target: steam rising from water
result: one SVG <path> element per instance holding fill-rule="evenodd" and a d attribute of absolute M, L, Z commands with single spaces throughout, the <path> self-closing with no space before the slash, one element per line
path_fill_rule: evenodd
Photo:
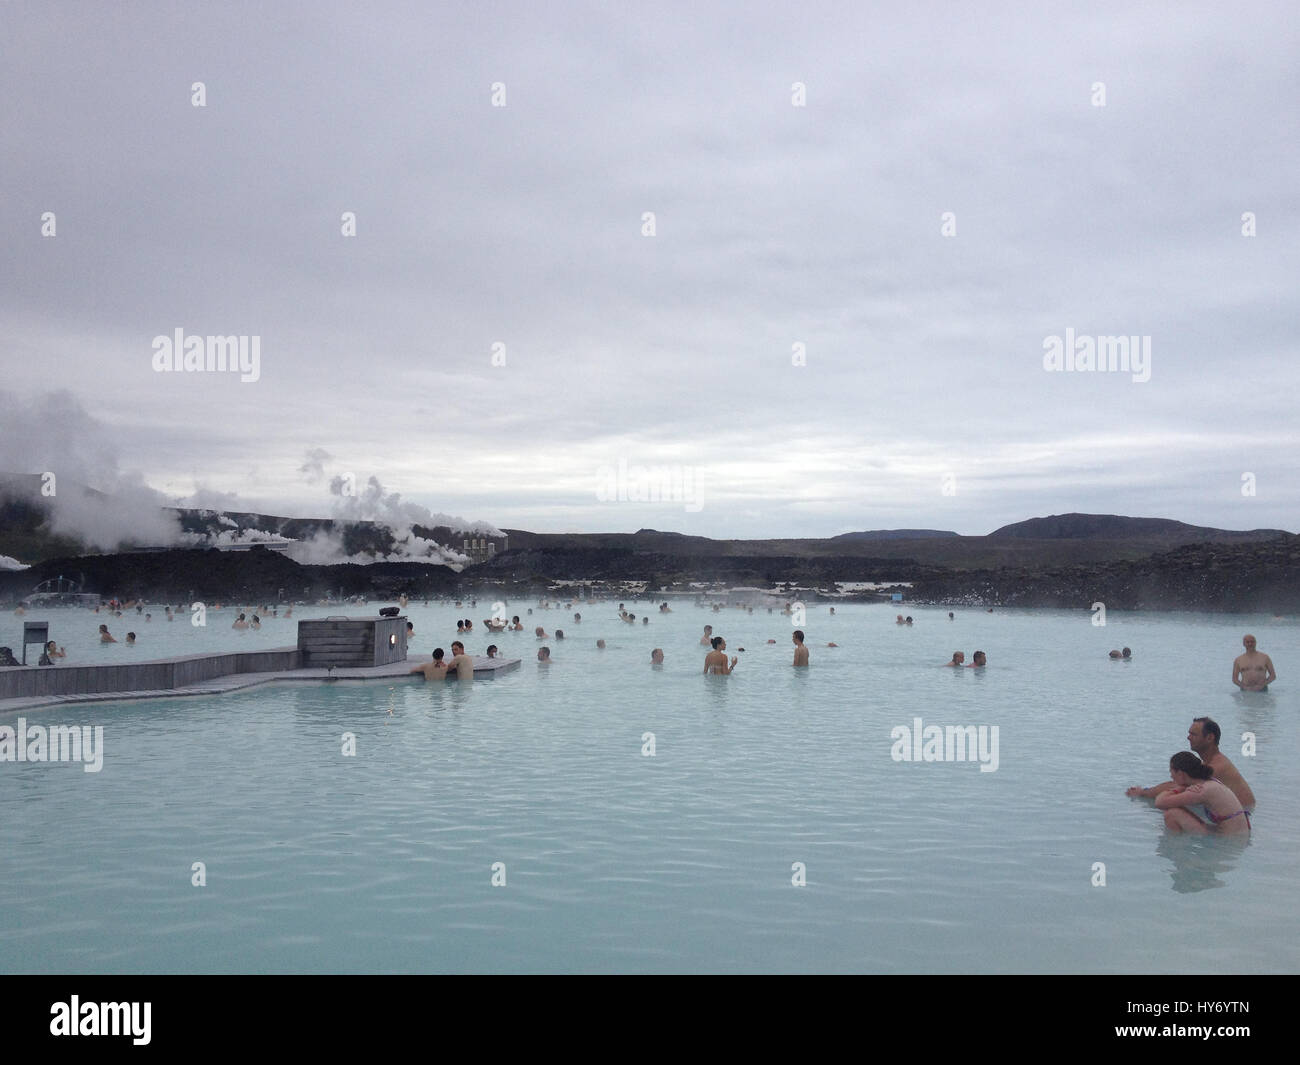
<path fill-rule="evenodd" d="M 0 389 L 0 473 L 18 474 L 18 482 L 0 476 L 0 497 L 11 493 L 46 507 L 49 531 L 79 540 L 93 550 L 112 551 L 123 545 L 210 547 L 249 543 L 285 543 L 287 538 L 270 532 L 242 528 L 221 511 L 251 511 L 236 495 L 199 485 L 189 500 L 172 500 L 147 485 L 140 471 L 122 471 L 112 432 L 65 389 L 24 399 Z M 359 491 L 351 492 L 352 478 L 335 475 L 329 482 L 334 530 L 294 544 L 287 553 L 298 561 L 317 564 L 382 561 L 420 561 L 458 565 L 470 561 L 465 555 L 414 533 L 413 526 L 446 526 L 463 535 L 503 536 L 494 526 L 432 511 L 386 490 L 376 475 L 368 477 Z M 381 558 L 346 554 L 338 522 L 370 521 L 387 527 L 396 541 L 392 551 Z M 183 532 L 173 506 L 203 508 L 225 528 L 210 534 Z M 299 470 L 309 483 L 318 483 L 326 477 L 325 465 L 332 457 L 324 448 L 309 449 Z M 40 483 L 30 475 L 53 473 L 53 495 L 39 495 Z M 0 569 L 23 565 L 20 561 L 0 555 Z"/>

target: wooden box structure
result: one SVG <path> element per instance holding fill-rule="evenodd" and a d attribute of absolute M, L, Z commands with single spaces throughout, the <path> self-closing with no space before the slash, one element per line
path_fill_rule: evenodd
<path fill-rule="evenodd" d="M 407 617 L 364 617 L 331 616 L 324 618 L 298 620 L 298 648 L 302 655 L 303 668 L 377 666 L 405 660 L 407 655 L 406 630 Z"/>

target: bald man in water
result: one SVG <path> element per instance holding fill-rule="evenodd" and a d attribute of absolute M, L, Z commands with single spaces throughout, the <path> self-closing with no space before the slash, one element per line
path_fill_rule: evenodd
<path fill-rule="evenodd" d="M 1234 660 L 1232 676 L 1233 683 L 1244 691 L 1267 691 L 1269 683 L 1276 679 L 1276 674 L 1270 657 L 1256 649 L 1256 638 L 1248 633 L 1243 638 L 1244 653 Z"/>

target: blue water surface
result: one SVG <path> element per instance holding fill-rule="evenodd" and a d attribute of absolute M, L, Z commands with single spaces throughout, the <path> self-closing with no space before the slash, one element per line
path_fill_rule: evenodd
<path fill-rule="evenodd" d="M 1085 611 L 948 611 L 908 606 L 917 623 L 899 628 L 891 606 L 808 607 L 809 670 L 792 670 L 791 619 L 761 609 L 714 614 L 687 603 L 634 627 L 617 620 L 617 604 L 578 604 L 583 616 L 535 607 L 526 632 L 468 638 L 471 653 L 495 641 L 522 669 L 472 686 L 407 680 L 372 683 L 284 683 L 226 696 L 69 706 L 24 712 L 26 723 L 103 726 L 104 764 L 97 774 L 74 764 L 0 762 L 0 878 L 8 897 L 0 934 L 0 972 L 592 972 L 1155 973 L 1169 969 L 1277 973 L 1300 968 L 1300 917 L 1294 905 L 1300 799 L 1285 758 L 1298 752 L 1294 619 L 1112 612 L 1103 628 Z M 1159 783 L 1196 715 L 1221 723 L 1225 749 L 1254 788 L 1260 807 L 1250 843 L 1170 836 L 1150 802 L 1125 798 L 1126 785 Z M 94 643 L 101 616 L 83 610 L 49 613 L 71 663 L 293 644 L 295 622 L 273 618 L 260 633 L 232 632 L 229 608 L 201 627 L 117 618 L 142 636 L 136 649 Z M 925 725 L 998 727 L 998 769 L 982 773 L 979 762 L 897 761 L 893 729 Z M 411 607 L 418 653 L 451 645 L 457 617 L 486 618 L 490 605 Z M 1230 664 L 1250 630 L 1281 675 L 1268 694 L 1244 696 L 1229 684 Z M 733 677 L 702 677 L 702 625 L 712 624 L 742 661 Z M 939 668 L 956 650 L 988 652 L 986 671 Z M 0 641 L 12 643 L 22 619 L 4 618 Z M 1134 660 L 1114 663 L 1105 652 L 1128 644 Z M 544 641 L 556 661 L 540 668 L 534 656 Z M 537 623 L 568 638 L 536 640 Z M 665 650 L 663 669 L 650 667 L 651 648 Z"/>

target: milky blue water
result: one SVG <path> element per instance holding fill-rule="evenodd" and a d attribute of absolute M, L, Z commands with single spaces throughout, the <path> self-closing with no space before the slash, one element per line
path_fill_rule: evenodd
<path fill-rule="evenodd" d="M 72 764 L 0 763 L 0 873 L 7 919 L 0 923 L 0 972 L 623 972 L 703 971 L 1028 972 L 1293 972 L 1300 968 L 1300 916 L 1293 902 L 1300 871 L 1300 797 L 1288 759 L 1299 750 L 1295 620 L 1115 613 L 1098 629 L 1087 611 L 957 611 L 911 607 L 913 628 L 895 627 L 892 607 L 809 608 L 810 670 L 791 669 L 790 619 L 760 611 L 714 615 L 686 603 L 635 628 L 617 621 L 615 605 L 580 605 L 584 622 L 537 609 L 528 632 L 490 637 L 524 662 L 520 671 L 468 686 L 403 682 L 274 685 L 224 697 L 97 704 L 26 712 L 28 723 L 103 725 L 104 767 L 97 775 Z M 1260 805 L 1251 842 L 1169 837 L 1151 803 L 1124 797 L 1125 786 L 1161 782 L 1195 715 L 1221 723 L 1225 749 L 1252 785 Z M 294 643 L 293 622 L 271 621 L 262 633 L 230 632 L 229 612 L 203 629 L 154 619 L 140 648 L 91 643 L 101 615 L 51 613 L 72 662 Z M 922 724 L 998 726 L 999 764 L 894 761 L 891 729 Z M 1254 631 L 1281 676 L 1267 695 L 1241 696 L 1228 680 L 1243 632 Z M 477 608 L 412 607 L 419 651 L 454 640 L 456 616 L 487 617 L 484 599 Z M 742 660 L 733 677 L 702 677 L 701 626 L 710 622 Z M 535 623 L 566 629 L 548 669 L 536 665 Z M 955 650 L 988 652 L 987 671 L 939 669 Z M 0 643 L 11 643 L 22 619 L 3 619 Z M 1132 646 L 1132 662 L 1111 662 L 1107 649 Z M 206 886 L 192 886 L 192 863 L 205 862 Z M 1256 754 L 1241 755 L 1242 733 L 1255 734 Z M 344 732 L 356 735 L 356 755 L 341 754 Z M 654 646 L 667 654 L 661 671 L 648 664 Z M 483 633 L 466 642 L 477 653 L 490 641 Z"/>

